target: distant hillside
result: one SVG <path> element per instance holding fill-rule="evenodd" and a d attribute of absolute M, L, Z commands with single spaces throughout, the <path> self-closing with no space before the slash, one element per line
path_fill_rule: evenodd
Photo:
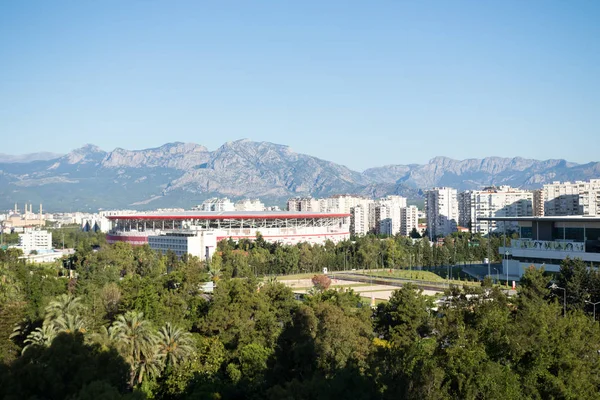
<path fill-rule="evenodd" d="M 58 158 L 33 160 L 26 162 L 12 162 L 10 156 L 5 156 L 0 163 L 0 209 L 8 209 L 16 202 L 43 202 L 48 210 L 92 210 L 114 208 L 130 208 L 147 209 L 161 207 L 189 207 L 211 196 L 228 196 L 234 199 L 244 197 L 257 197 L 274 204 L 281 204 L 290 196 L 325 196 L 344 193 L 355 193 L 373 197 L 395 194 L 403 195 L 418 201 L 422 196 L 422 190 L 437 186 L 451 186 L 460 189 L 475 189 L 483 186 L 507 184 L 517 187 L 534 188 L 555 180 L 587 179 L 600 177 L 600 163 L 576 164 L 561 160 L 536 161 L 519 158 L 501 158 L 495 157 L 459 161 L 437 156 L 426 165 L 393 165 L 368 169 L 362 173 L 351 170 L 344 166 L 304 154 L 296 153 L 286 146 L 265 142 L 240 140 L 226 143 L 214 151 L 193 143 L 169 143 L 157 148 L 132 151 L 118 148 L 109 152 L 92 145 L 87 145 Z"/>
<path fill-rule="evenodd" d="M 0 153 L 0 163 L 25 163 L 42 160 L 42 161 L 56 159 L 62 156 L 62 154 L 53 153 L 49 152 L 40 152 L 36 153 L 27 154 L 19 155 L 11 155 Z"/>
<path fill-rule="evenodd" d="M 600 163 L 596 162 L 581 165 L 563 160 L 547 160 L 541 161 L 517 157 L 512 158 L 489 157 L 482 159 L 455 160 L 445 157 L 435 157 L 426 165 L 393 165 L 368 169 L 363 174 L 376 182 L 404 184 L 410 187 L 424 189 L 436 186 L 450 186 L 461 190 L 474 189 L 492 185 L 510 185 L 514 187 L 529 188 L 540 188 L 543 184 L 558 180 L 563 181 L 586 180 L 600 177 Z"/>

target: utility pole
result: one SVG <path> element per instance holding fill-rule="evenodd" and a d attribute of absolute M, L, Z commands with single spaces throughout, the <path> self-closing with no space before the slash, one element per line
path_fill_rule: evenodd
<path fill-rule="evenodd" d="M 488 226 L 488 254 L 487 252 L 488 258 L 488 277 L 492 276 L 491 275 L 491 233 L 489 229 L 489 224 Z"/>

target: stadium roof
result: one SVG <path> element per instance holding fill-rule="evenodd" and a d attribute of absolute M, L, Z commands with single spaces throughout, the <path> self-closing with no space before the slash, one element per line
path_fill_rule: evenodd
<path fill-rule="evenodd" d="M 534 216 L 512 217 L 480 217 L 476 220 L 485 221 L 513 221 L 517 222 L 521 221 L 544 222 L 600 222 L 600 217 L 588 216 Z"/>
<path fill-rule="evenodd" d="M 109 220 L 125 219 L 148 220 L 171 220 L 192 219 L 209 220 L 232 219 L 286 219 L 309 218 L 316 218 L 349 217 L 351 214 L 343 213 L 328 213 L 306 212 L 280 211 L 273 212 L 265 211 L 246 211 L 216 212 L 188 211 L 184 212 L 156 213 L 142 213 L 123 215 L 115 215 L 107 216 Z"/>

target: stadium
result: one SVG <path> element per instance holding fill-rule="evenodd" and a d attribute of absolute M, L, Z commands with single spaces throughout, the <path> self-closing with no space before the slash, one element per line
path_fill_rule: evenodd
<path fill-rule="evenodd" d="M 172 213 L 142 213 L 108 216 L 112 227 L 106 237 L 109 243 L 126 242 L 135 245 L 151 244 L 150 246 L 159 250 L 173 250 L 181 254 L 185 252 L 205 258 L 210 256 L 218 241 L 230 238 L 235 240 L 244 239 L 255 239 L 258 232 L 267 241 L 291 245 L 303 242 L 314 244 L 323 244 L 328 240 L 335 242 L 349 239 L 350 214 L 340 213 L 290 212 L 174 212 Z M 199 242 L 192 245 L 192 241 Z"/>

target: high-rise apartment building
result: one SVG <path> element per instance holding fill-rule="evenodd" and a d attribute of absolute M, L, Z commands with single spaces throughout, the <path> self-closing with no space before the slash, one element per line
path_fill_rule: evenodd
<path fill-rule="evenodd" d="M 350 230 L 354 235 L 363 236 L 369 232 L 369 208 L 368 204 L 359 204 L 351 208 Z"/>
<path fill-rule="evenodd" d="M 544 193 L 543 189 L 538 189 L 533 191 L 533 215 L 536 216 L 543 216 L 545 215 L 544 206 Z"/>
<path fill-rule="evenodd" d="M 258 199 L 245 199 L 243 200 L 237 201 L 235 204 L 235 210 L 238 211 L 264 211 L 265 209 L 265 205 Z"/>
<path fill-rule="evenodd" d="M 587 190 L 579 194 L 579 204 L 581 212 L 585 216 L 600 216 L 600 190 Z"/>
<path fill-rule="evenodd" d="M 413 229 L 418 229 L 418 208 L 414 205 L 412 206 L 404 207 L 400 209 L 400 234 L 405 236 L 409 236 Z"/>
<path fill-rule="evenodd" d="M 452 188 L 444 187 L 439 188 L 433 188 L 425 193 L 426 198 L 425 203 L 427 219 L 427 224 L 430 238 L 434 238 L 438 236 L 446 236 L 457 230 L 457 225 L 459 217 L 458 208 L 457 190 Z"/>
<path fill-rule="evenodd" d="M 459 212 L 459 216 L 458 225 L 465 228 L 471 229 L 472 216 L 471 215 L 471 196 L 474 191 L 464 191 L 457 194 Z"/>
<path fill-rule="evenodd" d="M 405 197 L 394 195 L 390 195 L 378 200 L 375 209 L 375 228 L 377 233 L 389 235 L 395 235 L 401 232 L 401 209 L 406 208 L 407 200 Z"/>
<path fill-rule="evenodd" d="M 311 197 L 306 197 L 302 198 L 292 198 L 287 201 L 287 211 L 293 211 L 297 212 L 299 211 L 320 212 L 325 210 L 321 208 L 321 203 L 319 199 L 315 199 Z"/>
<path fill-rule="evenodd" d="M 583 201 L 585 201 L 585 192 L 592 193 L 600 190 L 600 179 L 593 179 L 589 181 L 577 181 L 573 183 L 569 182 L 555 182 L 543 186 L 544 208 L 544 215 L 549 216 L 586 215 L 585 212 L 590 212 L 589 203 L 589 199 L 587 206 L 584 211 L 584 205 L 580 203 L 580 196 L 584 195 Z"/>
<path fill-rule="evenodd" d="M 490 218 L 495 217 L 520 217 L 533 216 L 534 193 L 531 191 L 515 189 L 508 186 L 501 186 L 489 188 L 479 191 L 472 191 L 470 196 L 471 210 L 470 214 L 471 218 L 470 224 L 471 228 L 471 232 L 485 235 L 499 228 L 503 231 L 518 230 L 518 225 L 514 222 L 500 222 L 487 220 L 483 221 L 478 219 L 484 217 Z"/>

